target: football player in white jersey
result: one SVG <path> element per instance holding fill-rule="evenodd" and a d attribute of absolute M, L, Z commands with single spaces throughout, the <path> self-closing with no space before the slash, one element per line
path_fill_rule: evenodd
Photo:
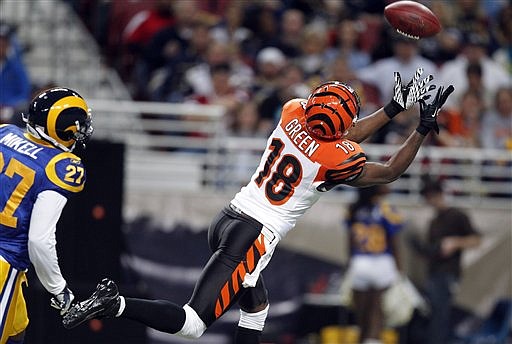
<path fill-rule="evenodd" d="M 314 89 L 308 99 L 292 99 L 284 105 L 280 122 L 269 138 L 259 166 L 250 181 L 214 219 L 209 227 L 208 240 L 213 254 L 204 268 L 188 303 L 183 306 L 167 301 L 138 299 L 120 296 L 116 284 L 110 279 L 101 280 L 91 297 L 73 306 L 63 319 L 65 328 L 72 328 L 91 318 L 122 317 L 138 321 L 158 330 L 190 338 L 198 338 L 217 319 L 236 303 L 240 306 L 240 317 L 234 343 L 246 344 L 259 343 L 269 308 L 267 293 L 261 272 L 269 262 L 278 243 L 294 226 L 296 222 L 319 198 L 323 193 L 340 184 L 361 187 L 392 182 L 404 172 L 414 158 L 425 137 L 432 129 L 437 130 L 436 115 L 453 89 L 440 87 L 433 102 L 426 104 L 427 92 L 436 87 L 429 84 L 433 76 L 422 79 L 420 67 L 411 81 L 406 86 L 402 85 L 399 74 L 395 73 L 394 98 L 384 107 L 356 123 L 360 107 L 358 95 L 349 85 L 335 81 L 327 82 Z M 386 163 L 368 162 L 359 144 L 399 113 L 420 101 L 420 117 L 418 127 Z"/>

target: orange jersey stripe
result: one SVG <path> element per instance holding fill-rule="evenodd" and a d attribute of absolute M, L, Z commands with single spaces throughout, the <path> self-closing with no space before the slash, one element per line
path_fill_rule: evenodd
<path fill-rule="evenodd" d="M 261 233 L 248 250 L 245 257 L 246 259 L 238 264 L 232 273 L 231 279 L 227 281 L 221 289 L 220 295 L 217 299 L 215 305 L 215 317 L 219 318 L 228 308 L 238 292 L 240 291 L 240 287 L 246 274 L 254 271 L 258 261 L 266 252 L 266 248 L 264 240 L 264 235 Z"/>

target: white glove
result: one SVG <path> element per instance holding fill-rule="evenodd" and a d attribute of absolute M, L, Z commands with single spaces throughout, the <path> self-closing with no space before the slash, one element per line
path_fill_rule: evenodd
<path fill-rule="evenodd" d="M 427 86 L 433 78 L 432 74 L 420 81 L 420 78 L 424 70 L 420 66 L 416 71 L 413 77 L 406 86 L 402 85 L 401 77 L 399 72 L 394 72 L 394 77 L 395 81 L 393 99 L 384 108 L 387 115 L 392 118 L 400 112 L 410 109 L 411 107 L 421 99 L 428 99 L 430 96 L 426 94 L 437 87 L 434 85 Z"/>
<path fill-rule="evenodd" d="M 60 314 L 63 315 L 68 311 L 71 306 L 74 299 L 74 295 L 72 291 L 66 286 L 60 293 L 55 295 L 51 298 L 50 305 L 55 308 L 59 310 L 60 310 Z"/>

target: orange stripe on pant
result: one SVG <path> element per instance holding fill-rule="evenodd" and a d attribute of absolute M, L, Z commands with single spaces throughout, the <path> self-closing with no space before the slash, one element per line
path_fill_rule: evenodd
<path fill-rule="evenodd" d="M 226 311 L 234 297 L 240 289 L 240 286 L 246 274 L 254 271 L 260 258 L 265 254 L 266 250 L 263 233 L 262 235 L 261 233 L 248 250 L 245 257 L 246 259 L 238 264 L 232 273 L 231 278 L 221 289 L 220 296 L 217 298 L 215 306 L 215 317 L 218 318 Z"/>

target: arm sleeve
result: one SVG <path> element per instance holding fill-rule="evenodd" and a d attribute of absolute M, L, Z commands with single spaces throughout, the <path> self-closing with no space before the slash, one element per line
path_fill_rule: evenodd
<path fill-rule="evenodd" d="M 67 200 L 64 196 L 54 191 L 47 190 L 39 193 L 33 208 L 30 223 L 28 246 L 30 260 L 34 267 L 39 280 L 48 292 L 55 295 L 62 291 L 67 284 L 61 273 L 58 261 L 56 249 L 56 226 Z"/>

